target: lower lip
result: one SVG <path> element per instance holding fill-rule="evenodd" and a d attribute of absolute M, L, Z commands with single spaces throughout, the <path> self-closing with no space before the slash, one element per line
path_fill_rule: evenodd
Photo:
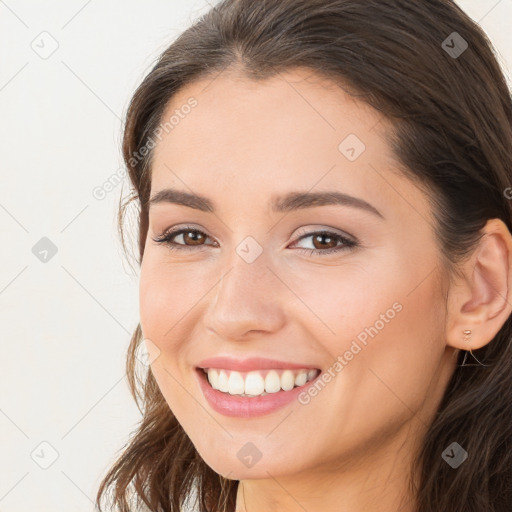
<path fill-rule="evenodd" d="M 256 397 L 244 397 L 237 395 L 231 395 L 212 388 L 207 379 L 207 376 L 202 369 L 196 369 L 201 389 L 206 399 L 212 408 L 217 412 L 226 416 L 248 418 L 268 414 L 281 408 L 290 403 L 297 398 L 300 393 L 304 391 L 317 380 L 321 373 L 316 377 L 302 386 L 295 387 L 291 390 L 287 391 L 282 390 L 278 392 Z"/>

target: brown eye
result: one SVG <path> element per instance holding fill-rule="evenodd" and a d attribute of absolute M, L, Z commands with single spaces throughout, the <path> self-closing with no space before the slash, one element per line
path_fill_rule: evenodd
<path fill-rule="evenodd" d="M 358 246 L 358 242 L 333 232 L 325 231 L 318 232 L 313 232 L 302 236 L 293 244 L 295 245 L 303 240 L 311 238 L 313 247 L 312 249 L 303 248 L 299 248 L 300 250 L 307 251 L 311 255 L 326 255 L 356 247 Z"/>
<path fill-rule="evenodd" d="M 199 245 L 207 238 L 205 234 L 203 233 L 195 230 L 191 230 L 189 231 L 184 231 L 181 233 L 185 236 L 183 236 L 183 239 L 186 244 L 189 242 L 193 245 Z M 194 233 L 194 235 L 190 237 L 190 233 Z"/>
<path fill-rule="evenodd" d="M 336 247 L 338 242 L 337 238 L 331 236 L 327 233 L 320 233 L 313 236 L 313 244 L 316 249 L 328 249 Z"/>
<path fill-rule="evenodd" d="M 209 237 L 203 232 L 199 230 L 191 228 L 183 228 L 181 229 L 165 233 L 159 237 L 153 239 L 155 242 L 166 245 L 171 249 L 175 249 L 188 250 L 198 246 L 204 245 L 205 240 Z M 184 240 L 176 242 L 172 239 L 179 239 L 180 236 Z"/>
<path fill-rule="evenodd" d="M 311 238 L 313 242 L 313 249 L 299 248 L 300 250 L 307 251 L 311 255 L 325 255 L 357 247 L 358 242 L 336 233 L 324 231 L 314 232 L 302 236 L 294 243 L 296 244 L 307 238 Z M 202 246 L 209 237 L 202 231 L 192 228 L 184 228 L 168 232 L 153 240 L 158 243 L 166 245 L 169 249 L 192 250 L 196 247 Z M 177 239 L 183 237 L 183 241 L 175 241 L 172 239 Z"/>

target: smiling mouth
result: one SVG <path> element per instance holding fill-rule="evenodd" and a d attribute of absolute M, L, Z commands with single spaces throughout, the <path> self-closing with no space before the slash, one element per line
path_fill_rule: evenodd
<path fill-rule="evenodd" d="M 210 387 L 220 392 L 230 395 L 245 397 L 258 397 L 278 393 L 284 393 L 293 389 L 304 386 L 317 378 L 321 371 L 320 369 L 308 368 L 289 370 L 291 369 L 276 369 L 254 370 L 246 372 L 241 372 L 219 368 L 196 368 L 202 378 L 208 383 Z"/>

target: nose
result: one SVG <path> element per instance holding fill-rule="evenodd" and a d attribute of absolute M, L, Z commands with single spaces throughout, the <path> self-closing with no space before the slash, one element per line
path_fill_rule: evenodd
<path fill-rule="evenodd" d="M 256 331 L 261 333 L 278 331 L 285 322 L 285 313 L 284 306 L 286 299 L 286 288 L 267 265 L 267 260 L 262 255 L 250 264 L 236 254 L 223 269 L 221 279 L 216 286 L 216 290 L 211 294 L 212 298 L 205 313 L 204 321 L 207 328 L 215 333 L 221 340 L 236 340 L 243 339 L 250 331 Z"/>

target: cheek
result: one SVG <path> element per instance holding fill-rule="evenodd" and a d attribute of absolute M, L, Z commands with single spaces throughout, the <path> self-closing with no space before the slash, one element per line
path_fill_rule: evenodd
<path fill-rule="evenodd" d="M 333 364 L 341 356 L 344 376 L 340 381 L 340 385 L 348 385 L 353 391 L 365 389 L 363 401 L 373 401 L 372 397 L 391 398 L 394 391 L 411 395 L 413 402 L 424 392 L 444 350 L 442 331 L 443 326 L 442 297 L 433 273 L 426 278 L 432 267 L 431 261 L 422 261 L 416 258 L 406 259 L 395 254 L 388 262 L 366 262 L 360 267 L 346 265 L 337 272 L 334 268 L 318 270 L 314 279 L 294 279 L 293 290 L 303 301 L 297 301 L 294 311 L 288 311 L 294 320 L 299 319 L 311 338 L 316 340 L 330 357 Z"/>
<path fill-rule="evenodd" d="M 160 339 L 174 337 L 173 326 L 189 311 L 202 295 L 200 281 L 197 276 L 191 274 L 192 266 L 181 267 L 170 263 L 166 260 L 164 249 L 151 249 L 144 254 L 140 275 L 139 290 L 139 307 L 142 331 L 146 337 L 154 337 Z"/>
<path fill-rule="evenodd" d="M 361 429 L 372 429 L 390 422 L 404 421 L 422 408 L 424 401 L 431 392 L 436 392 L 435 376 L 445 349 L 442 335 L 443 317 L 440 313 L 442 306 L 440 294 L 433 277 L 425 279 L 419 287 L 414 286 L 423 280 L 418 276 L 419 272 L 411 271 L 404 267 L 402 273 L 396 273 L 373 288 L 372 293 L 354 294 L 351 300 L 338 301 L 339 317 L 334 329 L 337 334 L 337 342 L 330 343 L 330 352 L 335 357 L 342 356 L 342 369 L 338 371 L 341 378 L 336 380 L 338 406 L 336 410 L 344 410 L 346 418 L 350 418 L 344 426 L 350 431 Z M 360 424 L 360 418 L 368 418 L 367 426 Z M 348 402 L 346 396 L 352 396 Z"/>
<path fill-rule="evenodd" d="M 161 255 L 147 251 L 144 256 L 140 274 L 139 293 L 140 320 L 143 337 L 150 340 L 158 349 L 158 357 L 154 359 L 151 365 L 151 371 L 169 407 L 181 423 L 187 424 L 191 421 L 189 417 L 191 395 L 185 390 L 190 389 L 190 368 L 186 367 L 187 360 L 188 343 L 191 334 L 187 314 L 197 300 L 198 290 L 191 283 L 187 275 L 181 272 L 164 260 Z"/>
<path fill-rule="evenodd" d="M 172 307 L 172 303 L 168 303 L 172 298 L 172 294 L 169 289 L 159 277 L 155 267 L 149 268 L 146 264 L 141 271 L 139 287 L 139 303 L 140 321 L 142 330 L 144 337 L 156 340 L 169 328 L 166 324 L 168 321 L 166 311 Z"/>
<path fill-rule="evenodd" d="M 200 323 L 198 318 L 210 296 L 208 293 L 218 279 L 216 269 L 203 262 L 172 262 L 163 248 L 145 252 L 141 268 L 139 287 L 139 310 L 141 327 L 144 338 L 149 338 L 160 350 L 159 362 L 167 369 L 175 374 L 179 372 L 184 374 L 191 369 L 186 367 L 191 362 L 190 354 L 194 340 L 199 339 L 195 329 Z"/>
<path fill-rule="evenodd" d="M 397 307 L 392 308 L 399 298 L 397 291 L 403 285 L 395 278 L 391 278 L 383 272 L 381 262 L 368 258 L 363 261 L 346 261 L 336 267 L 324 266 L 295 268 L 284 281 L 291 284 L 293 294 L 288 291 L 282 295 L 283 299 L 282 303 L 292 322 L 300 321 L 308 330 L 310 335 L 331 348 L 332 355 L 340 350 L 344 350 L 344 343 L 352 339 L 361 333 L 360 339 L 364 340 L 364 329 L 379 321 L 381 313 L 394 319 Z"/>

